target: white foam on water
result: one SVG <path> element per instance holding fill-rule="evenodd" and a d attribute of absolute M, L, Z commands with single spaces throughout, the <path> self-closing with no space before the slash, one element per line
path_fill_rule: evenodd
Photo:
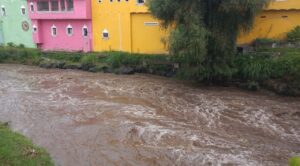
<path fill-rule="evenodd" d="M 95 142 L 92 147 L 101 152 L 101 148 L 107 151 L 112 151 L 116 158 L 126 156 L 122 160 L 135 160 L 134 151 L 141 151 L 159 158 L 159 162 L 171 160 L 172 164 L 166 161 L 166 165 L 204 165 L 209 164 L 218 166 L 223 164 L 244 165 L 276 165 L 272 158 L 266 158 L 263 163 L 254 157 L 268 152 L 268 148 L 254 149 L 259 146 L 273 146 L 272 140 L 261 145 L 257 137 L 245 134 L 244 128 L 237 132 L 231 130 L 230 125 L 239 130 L 239 124 L 246 125 L 250 129 L 259 129 L 270 134 L 277 139 L 287 140 L 291 144 L 285 144 L 287 149 L 273 148 L 276 154 L 290 150 L 290 154 L 294 154 L 292 145 L 299 145 L 300 139 L 300 132 L 295 122 L 283 127 L 280 121 L 275 120 L 272 110 L 259 106 L 252 104 L 247 105 L 247 100 L 255 101 L 246 95 L 239 99 L 241 110 L 231 110 L 230 104 L 232 104 L 230 100 L 223 100 L 223 93 L 206 91 L 202 92 L 197 88 L 180 85 L 163 79 L 139 76 L 119 76 L 99 74 L 92 75 L 74 71 L 64 71 L 44 70 L 36 68 L 28 68 L 24 66 L 17 68 L 0 65 L 0 120 L 11 121 L 16 129 L 24 134 L 34 136 L 34 139 L 53 150 L 57 146 L 51 146 L 51 140 L 59 140 L 59 136 L 65 136 L 69 141 L 64 142 L 64 151 L 60 154 L 68 156 L 74 160 L 86 161 L 85 155 L 81 155 L 77 145 L 84 149 L 87 137 Z M 247 135 L 253 141 L 259 144 L 252 147 L 246 140 L 243 144 L 243 135 Z M 112 140 L 117 140 L 115 145 L 107 146 L 106 143 Z M 288 106 L 284 107 L 274 101 L 270 100 L 281 108 L 289 108 Z M 92 90 L 97 96 L 88 94 Z M 227 132 L 224 125 L 229 125 Z M 97 144 L 99 139 L 103 144 Z M 282 159 L 286 155 L 282 153 Z M 26 74 L 22 73 L 26 69 Z M 290 131 L 288 133 L 284 127 Z M 129 152 L 133 152 L 132 157 Z M 45 139 L 46 134 L 49 138 Z M 81 132 L 85 133 L 86 137 Z"/>

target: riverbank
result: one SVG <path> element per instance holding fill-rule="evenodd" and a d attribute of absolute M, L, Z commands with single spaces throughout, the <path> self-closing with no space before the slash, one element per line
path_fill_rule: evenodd
<path fill-rule="evenodd" d="M 180 64 L 167 55 L 156 55 L 132 54 L 121 52 L 86 53 L 51 52 L 43 52 L 36 49 L 32 49 L 12 47 L 2 47 L 0 50 L 0 63 L 13 63 L 39 66 L 45 68 L 75 69 L 93 72 L 100 72 L 122 74 L 144 73 L 158 75 L 168 77 L 177 77 L 182 78 L 179 73 L 183 73 L 180 70 Z M 300 96 L 300 49 L 260 49 L 253 53 L 238 55 L 235 60 L 231 72 L 233 73 L 231 78 L 213 83 L 224 86 L 237 86 L 241 88 L 251 90 L 266 89 L 281 95 L 292 96 Z"/>
<path fill-rule="evenodd" d="M 0 165 L 6 165 L 19 166 L 26 165 L 30 166 L 37 165 L 50 166 L 54 166 L 54 165 L 48 153 L 43 149 L 33 145 L 32 142 L 23 136 L 10 130 L 7 124 L 0 123 Z"/>

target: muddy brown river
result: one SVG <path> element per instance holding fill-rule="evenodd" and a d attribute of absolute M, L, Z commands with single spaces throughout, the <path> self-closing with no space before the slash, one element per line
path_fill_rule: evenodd
<path fill-rule="evenodd" d="M 249 92 L 233 88 L 207 87 L 198 87 L 178 80 L 146 75 L 123 76 L 99 73 L 96 74 L 71 70 L 44 69 L 19 65 L 9 65 L 1 64 L 0 69 L 0 121 L 9 123 L 13 129 L 32 139 L 34 143 L 47 149 L 57 165 L 70 166 L 148 166 L 156 165 L 167 166 L 234 166 L 238 165 L 245 166 L 287 166 L 290 156 L 300 156 L 300 98 L 282 97 L 264 92 Z"/>

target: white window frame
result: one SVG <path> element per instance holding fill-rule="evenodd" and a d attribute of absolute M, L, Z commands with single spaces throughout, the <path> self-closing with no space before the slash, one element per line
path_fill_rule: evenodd
<path fill-rule="evenodd" d="M 51 28 L 51 35 L 52 37 L 56 37 L 57 35 L 57 27 L 54 25 L 52 25 Z M 53 29 L 55 29 L 55 35 L 53 30 Z"/>
<path fill-rule="evenodd" d="M 84 38 L 88 38 L 89 35 L 89 31 L 87 25 L 84 25 L 82 29 L 82 35 Z M 85 29 L 86 29 L 88 33 L 86 37 L 85 35 Z"/>
<path fill-rule="evenodd" d="M 4 5 L 2 5 L 1 8 L 1 16 L 6 16 L 7 14 L 6 9 Z M 4 8 L 4 13 L 3 11 Z"/>
<path fill-rule="evenodd" d="M 105 28 L 102 32 L 102 39 L 107 40 L 109 39 L 110 35 L 109 35 L 109 31 L 106 29 Z M 108 34 L 108 36 L 107 37 L 103 35 L 106 34 L 104 33 Z"/>
<path fill-rule="evenodd" d="M 69 24 L 66 28 L 66 32 L 67 36 L 71 37 L 72 35 L 73 37 L 74 31 L 73 27 Z M 70 34 L 68 33 L 68 29 L 71 28 L 72 29 L 72 33 Z"/>
<path fill-rule="evenodd" d="M 21 15 L 25 16 L 26 14 L 26 10 L 25 6 L 21 6 L 20 10 L 21 8 Z M 23 14 L 23 10 L 24 8 L 24 12 Z"/>
<path fill-rule="evenodd" d="M 30 10 L 33 14 L 35 10 L 34 6 L 34 3 L 32 2 L 30 2 Z"/>
<path fill-rule="evenodd" d="M 34 25 L 32 26 L 33 30 L 32 28 L 33 32 L 33 33 L 37 33 L 38 29 L 36 25 Z M 35 29 L 36 29 L 36 30 L 35 31 Z"/>

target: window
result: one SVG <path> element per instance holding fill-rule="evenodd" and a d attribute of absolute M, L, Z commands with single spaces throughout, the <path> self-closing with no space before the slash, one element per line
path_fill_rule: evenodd
<path fill-rule="evenodd" d="M 26 10 L 24 6 L 22 6 L 21 9 L 21 15 L 26 15 Z"/>
<path fill-rule="evenodd" d="M 32 1 L 30 4 L 30 11 L 33 12 L 34 12 L 34 5 Z"/>
<path fill-rule="evenodd" d="M 54 0 L 50 1 L 51 3 L 51 11 L 58 11 L 59 9 L 58 0 Z"/>
<path fill-rule="evenodd" d="M 145 0 L 137 0 L 137 4 L 144 4 L 145 2 Z"/>
<path fill-rule="evenodd" d="M 36 33 L 37 31 L 37 26 L 35 25 L 33 25 L 33 32 Z"/>
<path fill-rule="evenodd" d="M 53 37 L 57 36 L 57 28 L 54 24 L 51 28 L 51 34 Z"/>
<path fill-rule="evenodd" d="M 60 3 L 61 11 L 65 11 L 66 10 L 65 5 L 65 0 L 61 0 Z"/>
<path fill-rule="evenodd" d="M 5 6 L 1 6 L 1 14 L 2 16 L 6 16 L 6 10 Z"/>
<path fill-rule="evenodd" d="M 109 33 L 105 28 L 102 33 L 102 38 L 105 39 L 109 39 Z"/>
<path fill-rule="evenodd" d="M 73 11 L 73 7 L 74 9 L 73 4 L 73 0 L 66 0 L 67 4 L 67 11 Z"/>
<path fill-rule="evenodd" d="M 86 37 L 84 38 L 88 37 L 88 28 L 85 24 L 82 29 L 82 33 L 83 37 Z"/>
<path fill-rule="evenodd" d="M 72 36 L 73 34 L 73 29 L 71 25 L 68 25 L 66 29 L 66 33 L 68 36 Z"/>
<path fill-rule="evenodd" d="M 144 22 L 144 25 L 147 26 L 159 26 L 159 23 L 157 22 Z"/>
<path fill-rule="evenodd" d="M 49 11 L 49 2 L 47 0 L 43 0 L 41 1 L 37 1 L 37 10 L 40 11 Z"/>

